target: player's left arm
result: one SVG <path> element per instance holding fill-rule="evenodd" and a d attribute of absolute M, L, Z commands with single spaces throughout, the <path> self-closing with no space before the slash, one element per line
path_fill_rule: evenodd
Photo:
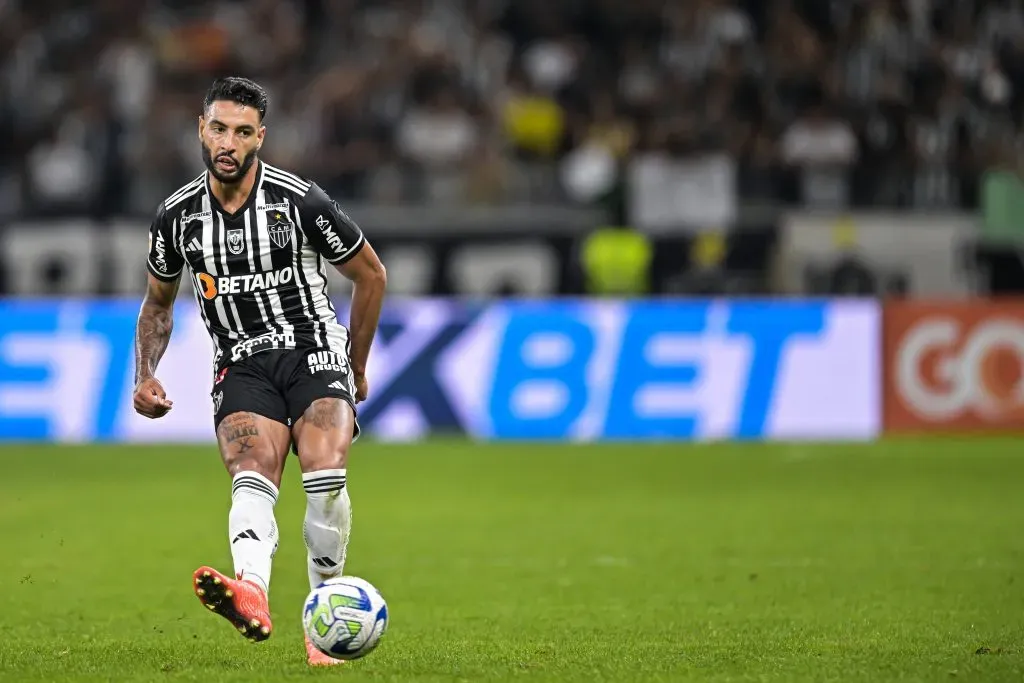
<path fill-rule="evenodd" d="M 350 361 L 352 365 L 357 392 L 356 401 L 366 400 L 367 388 L 365 373 L 371 347 L 379 321 L 386 285 L 386 272 L 384 266 L 370 244 L 366 243 L 355 256 L 338 267 L 343 276 L 353 282 L 353 290 L 349 324 L 351 339 Z"/>
<path fill-rule="evenodd" d="M 357 391 L 356 401 L 365 400 L 367 394 L 366 371 L 370 351 L 379 321 L 387 282 L 386 270 L 372 246 L 368 242 L 358 226 L 318 185 L 314 184 L 304 199 L 303 232 L 324 258 L 338 269 L 341 274 L 353 283 L 353 290 L 349 326 L 351 345 L 349 354 Z"/>

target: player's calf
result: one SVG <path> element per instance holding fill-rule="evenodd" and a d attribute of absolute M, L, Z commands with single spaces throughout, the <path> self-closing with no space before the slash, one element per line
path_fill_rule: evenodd
<path fill-rule="evenodd" d="M 289 437 L 287 426 L 250 412 L 231 412 L 218 425 L 217 433 L 223 461 L 232 477 L 231 504 L 228 522 L 228 538 L 234 562 L 236 576 L 250 580 L 260 586 L 265 592 L 269 591 L 272 562 L 278 543 L 278 530 L 274 513 L 278 495 L 278 488 Z"/>
<path fill-rule="evenodd" d="M 229 512 L 228 533 L 236 576 L 240 579 L 246 579 L 258 585 L 265 593 L 269 593 L 269 589 L 273 559 L 278 546 L 279 536 L 274 511 L 279 491 L 271 481 L 254 471 L 240 471 L 232 479 L 232 504 Z"/>
<path fill-rule="evenodd" d="M 326 579 L 343 574 L 347 546 L 351 528 L 351 505 L 347 484 L 347 455 L 354 432 L 354 413 L 350 405 L 341 398 L 325 397 L 312 402 L 297 422 L 295 431 L 297 450 L 303 472 L 303 484 L 307 497 L 307 506 L 304 524 L 304 536 L 308 552 L 308 570 L 310 585 L 314 587 Z"/>
<path fill-rule="evenodd" d="M 346 484 L 346 470 L 338 468 L 303 473 L 303 484 L 307 498 L 307 505 L 303 528 L 303 533 L 308 552 L 308 572 L 311 589 L 328 578 L 340 576 L 343 572 L 348 541 L 351 529 L 351 504 Z"/>

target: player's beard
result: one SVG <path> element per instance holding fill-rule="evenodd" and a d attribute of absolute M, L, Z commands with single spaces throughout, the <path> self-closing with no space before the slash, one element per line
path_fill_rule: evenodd
<path fill-rule="evenodd" d="M 245 156 L 235 170 L 229 173 L 225 173 L 217 168 L 214 162 L 211 151 L 206 145 L 201 143 L 203 160 L 208 170 L 219 182 L 227 184 L 235 184 L 241 181 L 255 162 L 257 151 L 254 149 Z"/>

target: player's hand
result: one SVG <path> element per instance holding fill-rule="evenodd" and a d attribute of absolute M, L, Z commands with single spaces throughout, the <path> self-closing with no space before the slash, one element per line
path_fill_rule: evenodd
<path fill-rule="evenodd" d="M 366 400 L 368 393 L 368 383 L 364 374 L 354 374 L 354 380 L 356 392 L 355 397 L 356 402 L 359 403 Z"/>
<path fill-rule="evenodd" d="M 160 382 L 153 376 L 140 381 L 136 386 L 133 397 L 134 407 L 139 414 L 152 419 L 161 417 L 171 410 L 173 402 L 166 398 L 166 394 Z"/>

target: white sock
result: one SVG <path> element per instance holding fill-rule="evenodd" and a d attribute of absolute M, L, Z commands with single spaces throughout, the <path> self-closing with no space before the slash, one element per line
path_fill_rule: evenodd
<path fill-rule="evenodd" d="M 307 506 L 303 529 L 304 537 L 308 552 L 307 563 L 311 589 L 326 579 L 342 575 L 344 568 L 347 546 L 351 528 L 351 504 L 346 484 L 346 469 L 326 469 L 302 474 L 303 484 L 307 497 Z"/>
<path fill-rule="evenodd" d="M 270 480 L 255 471 L 243 471 L 236 474 L 232 483 L 232 504 L 229 516 L 229 538 L 236 576 L 256 583 L 268 592 L 271 576 L 272 559 L 277 549 L 279 537 L 274 511 L 278 496 L 278 489 Z"/>

